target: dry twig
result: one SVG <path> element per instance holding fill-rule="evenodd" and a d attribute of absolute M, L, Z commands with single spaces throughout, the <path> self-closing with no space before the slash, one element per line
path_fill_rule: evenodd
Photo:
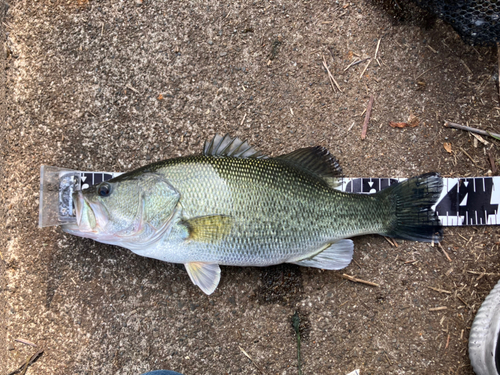
<path fill-rule="evenodd" d="M 451 261 L 452 263 L 452 261 L 448 254 L 440 243 L 438 243 L 438 245 L 450 263 Z"/>
<path fill-rule="evenodd" d="M 461 147 L 458 148 L 472 161 L 475 166 L 479 167 L 474 159 Z"/>
<path fill-rule="evenodd" d="M 498 273 L 488 273 L 473 271 L 467 271 L 468 273 L 480 275 L 493 276 L 500 276 L 500 274 Z"/>
<path fill-rule="evenodd" d="M 367 129 L 370 118 L 372 108 L 374 100 L 374 96 L 372 95 L 370 98 L 370 100 L 367 107 L 366 112 L 365 118 L 362 130 L 361 138 L 363 141 L 366 137 Z"/>
<path fill-rule="evenodd" d="M 445 290 L 441 289 L 428 286 L 428 288 L 441 293 L 451 294 L 453 292 Z"/>
<path fill-rule="evenodd" d="M 15 370 L 7 374 L 10 375 L 14 375 L 20 373 L 22 375 L 26 374 L 27 368 L 31 365 L 44 353 L 44 349 L 42 348 L 32 355 Z"/>
<path fill-rule="evenodd" d="M 372 286 L 379 287 L 380 287 L 380 285 L 376 283 L 371 282 L 356 278 L 356 277 L 345 274 L 343 274 L 342 277 L 353 282 L 361 283 Z"/>
<path fill-rule="evenodd" d="M 490 163 L 491 167 L 491 171 L 493 175 L 496 175 L 498 172 L 498 170 L 496 166 L 495 160 L 491 152 L 489 150 L 487 154 L 488 155 L 488 159 Z"/>
<path fill-rule="evenodd" d="M 447 121 L 446 120 L 444 126 L 446 127 L 450 127 L 463 130 L 482 135 L 494 137 L 492 138 L 500 138 L 500 134 L 486 131 L 479 129 L 470 127 L 455 123 Z"/>
<path fill-rule="evenodd" d="M 445 306 L 440 306 L 442 307 L 430 308 L 429 307 L 429 311 L 440 311 L 445 310 L 448 308 Z"/>
<path fill-rule="evenodd" d="M 246 118 L 247 114 L 245 113 L 241 122 L 240 127 L 243 126 L 244 122 Z"/>
<path fill-rule="evenodd" d="M 361 80 L 362 77 L 367 69 L 371 62 L 371 60 L 369 60 L 367 64 L 363 70 L 359 78 Z"/>
<path fill-rule="evenodd" d="M 371 58 L 369 57 L 361 60 L 358 60 L 348 65 L 344 70 L 345 71 L 346 71 L 353 66 L 357 65 Z"/>
<path fill-rule="evenodd" d="M 239 348 L 242 352 L 251 362 L 259 371 L 260 373 L 264 374 L 263 370 L 256 364 L 250 356 L 240 345 Z"/>
<path fill-rule="evenodd" d="M 15 341 L 22 343 L 26 345 L 29 345 L 34 347 L 38 346 L 36 344 L 28 340 L 20 338 L 16 338 L 18 339 L 15 339 Z"/>
<path fill-rule="evenodd" d="M 340 87 L 334 78 L 330 71 L 328 67 L 324 55 L 323 57 L 323 65 L 327 71 L 330 82 L 332 86 L 333 91 L 335 91 L 334 84 L 341 93 L 342 91 Z"/>
<path fill-rule="evenodd" d="M 500 100 L 500 42 L 497 42 L 497 46 L 498 64 L 498 82 L 499 98 Z"/>
<path fill-rule="evenodd" d="M 392 246 L 397 248 L 398 246 L 397 242 L 395 240 L 385 236 L 382 236 L 387 240 L 385 241 L 389 242 Z"/>

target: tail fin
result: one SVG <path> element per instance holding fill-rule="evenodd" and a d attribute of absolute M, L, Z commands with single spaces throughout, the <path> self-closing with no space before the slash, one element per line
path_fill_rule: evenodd
<path fill-rule="evenodd" d="M 442 227 L 438 217 L 435 212 L 431 207 L 436 203 L 440 196 L 443 186 L 442 178 L 436 173 L 428 173 L 415 177 L 411 178 L 400 183 L 393 185 L 379 193 L 382 199 L 386 199 L 388 204 L 394 205 L 395 217 L 390 223 L 387 231 L 383 234 L 390 237 L 406 239 L 416 241 L 429 242 L 433 241 L 438 242 L 442 239 Z"/>

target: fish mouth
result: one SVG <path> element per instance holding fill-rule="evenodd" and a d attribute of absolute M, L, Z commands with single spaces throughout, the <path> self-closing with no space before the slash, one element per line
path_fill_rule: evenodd
<path fill-rule="evenodd" d="M 68 229 L 73 230 L 75 229 L 80 232 L 93 233 L 97 233 L 105 227 L 108 222 L 108 216 L 106 211 L 101 204 L 87 200 L 80 190 L 79 192 L 73 193 L 73 202 L 75 211 L 76 225 L 67 225 Z"/>
<path fill-rule="evenodd" d="M 77 224 L 76 224 L 79 228 L 82 222 L 84 200 L 83 195 L 81 192 L 76 192 L 78 193 L 73 194 L 73 202 Z"/>

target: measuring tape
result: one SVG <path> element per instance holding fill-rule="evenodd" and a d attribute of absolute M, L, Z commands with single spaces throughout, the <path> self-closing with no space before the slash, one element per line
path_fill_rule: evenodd
<path fill-rule="evenodd" d="M 469 177 L 467 178 L 443 178 L 443 189 L 440 197 L 437 202 L 433 207 L 440 219 L 443 226 L 464 226 L 487 225 L 500 225 L 500 215 L 498 208 L 500 201 L 500 177 Z M 406 179 L 384 178 L 343 178 L 341 186 L 338 189 L 345 192 L 358 193 L 375 193 L 389 186 Z"/>
<path fill-rule="evenodd" d="M 500 202 L 500 177 L 468 177 L 466 178 L 443 178 L 443 190 L 439 199 L 433 207 L 440 219 L 443 226 L 500 225 L 500 214 L 498 210 Z M 98 172 L 86 172 L 67 170 L 60 168 L 42 166 L 41 176 L 39 227 L 64 224 L 75 220 L 72 205 L 72 194 L 75 189 L 84 190 L 89 187 L 120 175 L 122 173 Z M 351 193 L 372 194 L 406 179 L 398 178 L 344 178 L 340 178 L 339 190 Z"/>

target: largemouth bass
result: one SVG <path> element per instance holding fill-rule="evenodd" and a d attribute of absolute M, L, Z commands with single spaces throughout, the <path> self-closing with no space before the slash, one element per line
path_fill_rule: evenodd
<path fill-rule="evenodd" d="M 208 294 L 213 293 L 220 280 L 220 265 L 249 266 L 266 266 L 283 263 L 333 270 L 345 268 L 353 259 L 353 242 L 346 238 L 366 234 L 380 234 L 391 237 L 420 241 L 439 241 L 442 236 L 440 221 L 432 208 L 442 191 L 442 180 L 438 174 L 431 173 L 408 179 L 373 195 L 344 193 L 334 189 L 341 171 L 336 159 L 323 147 L 304 148 L 288 154 L 272 158 L 267 157 L 237 138 L 216 135 L 211 141 L 205 142 L 203 154 L 183 157 L 153 163 L 76 193 L 73 198 L 76 212 L 77 224 L 63 226 L 63 230 L 69 233 L 126 248 L 140 255 L 165 261 L 184 264 L 192 282 Z"/>

